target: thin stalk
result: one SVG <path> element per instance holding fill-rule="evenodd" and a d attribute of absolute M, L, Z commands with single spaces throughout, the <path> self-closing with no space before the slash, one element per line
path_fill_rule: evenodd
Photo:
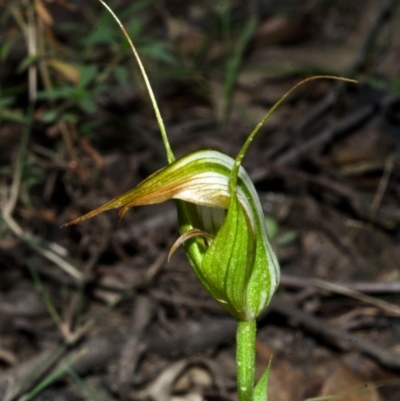
<path fill-rule="evenodd" d="M 107 10 L 111 15 L 115 21 L 116 21 L 127 40 L 132 51 L 135 57 L 142 75 L 154 110 L 164 145 L 166 151 L 168 162 L 172 163 L 175 159 L 174 155 L 170 146 L 166 131 L 161 114 L 159 109 L 149 80 L 136 48 L 133 43 L 122 23 L 106 2 L 102 0 L 98 0 Z"/>
<path fill-rule="evenodd" d="M 225 79 L 223 99 L 223 106 L 220 118 L 223 126 L 225 126 L 233 96 L 234 89 L 242 60 L 243 54 L 255 30 L 257 23 L 255 18 L 251 18 L 243 28 L 237 41 L 234 52 L 227 62 L 225 74 Z"/>
<path fill-rule="evenodd" d="M 248 149 L 254 138 L 257 134 L 265 122 L 270 116 L 286 99 L 293 92 L 299 87 L 311 81 L 325 79 L 335 80 L 340 81 L 352 83 L 356 83 L 359 81 L 338 76 L 324 75 L 320 75 L 318 76 L 313 76 L 305 79 L 296 84 L 279 99 L 264 116 L 251 133 L 248 137 L 245 143 L 242 147 L 235 160 L 235 164 L 233 168 L 231 173 L 230 188 L 231 192 L 235 184 L 241 163 Z"/>
<path fill-rule="evenodd" d="M 231 49 L 231 38 L 230 15 L 230 0 L 224 0 L 223 3 L 222 20 L 221 18 L 223 44 L 224 54 L 226 60 L 228 59 Z"/>
<path fill-rule="evenodd" d="M 89 351 L 85 348 L 76 352 L 69 358 L 60 366 L 56 368 L 53 372 L 46 377 L 38 384 L 27 394 L 20 398 L 20 401 L 28 401 L 34 398 L 41 392 L 58 379 L 71 368 L 72 365 L 86 354 Z"/>
<path fill-rule="evenodd" d="M 27 111 L 26 113 L 27 117 L 18 151 L 17 161 L 14 172 L 13 177 L 9 198 L 3 210 L 3 216 L 7 215 L 11 216 L 17 203 L 20 192 L 21 185 L 23 172 L 25 166 L 27 149 L 30 135 L 33 123 L 35 106 L 35 102 L 29 102 Z"/>
<path fill-rule="evenodd" d="M 253 401 L 254 387 L 255 359 L 256 322 L 254 319 L 249 321 L 238 321 L 236 343 L 237 351 L 236 355 L 237 375 L 237 388 L 239 401 Z"/>

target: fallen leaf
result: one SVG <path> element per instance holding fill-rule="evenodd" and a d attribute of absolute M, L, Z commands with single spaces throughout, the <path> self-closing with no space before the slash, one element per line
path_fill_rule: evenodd
<path fill-rule="evenodd" d="M 363 381 L 347 368 L 339 364 L 332 374 L 328 376 L 321 390 L 321 396 L 333 396 L 331 400 L 350 401 L 380 401 L 381 399 L 376 388 L 373 384 Z"/>
<path fill-rule="evenodd" d="M 35 4 L 34 2 L 36 12 L 45 25 L 51 26 L 55 23 L 51 15 L 41 0 L 35 0 Z"/>
<path fill-rule="evenodd" d="M 51 59 L 47 61 L 48 65 L 51 67 L 59 73 L 66 79 L 74 84 L 78 84 L 79 80 L 79 71 L 76 67 L 71 64 L 58 59 Z"/>

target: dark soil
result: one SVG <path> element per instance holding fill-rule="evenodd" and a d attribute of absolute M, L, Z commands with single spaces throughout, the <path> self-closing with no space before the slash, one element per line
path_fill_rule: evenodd
<path fill-rule="evenodd" d="M 398 1 L 381 1 L 231 1 L 228 14 L 223 4 L 155 0 L 141 8 L 127 0 L 109 2 L 134 37 L 155 91 L 173 149 L 178 157 L 196 149 L 213 148 L 235 157 L 248 134 L 270 108 L 292 85 L 311 75 L 323 73 L 358 79 L 358 85 L 322 80 L 302 86 L 266 122 L 245 157 L 244 166 L 256 185 L 271 231 L 271 240 L 281 263 L 282 283 L 268 310 L 260 317 L 257 341 L 257 375 L 261 374 L 273 356 L 269 385 L 270 401 L 293 401 L 333 394 L 333 399 L 396 401 L 400 399 L 400 11 Z M 235 399 L 235 321 L 211 299 L 197 281 L 181 247 L 167 264 L 168 251 L 179 235 L 174 202 L 131 209 L 120 223 L 114 210 L 72 227 L 60 226 L 124 192 L 167 163 L 154 114 L 134 60 L 116 24 L 96 1 L 22 1 L 0 2 L 0 54 L 0 203 L 0 400 L 166 400 Z M 224 101 L 227 60 L 233 60 L 244 25 L 256 15 L 258 24 L 242 53 L 231 97 Z M 231 42 L 223 34 L 224 19 L 229 18 Z M 36 50 L 27 44 L 36 37 Z"/>

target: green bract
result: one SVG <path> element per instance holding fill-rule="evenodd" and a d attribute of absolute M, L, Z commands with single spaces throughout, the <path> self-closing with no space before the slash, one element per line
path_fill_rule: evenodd
<path fill-rule="evenodd" d="M 214 150 L 201 150 L 189 154 L 175 161 L 151 175 L 135 188 L 127 192 L 68 224 L 75 224 L 110 209 L 121 208 L 119 215 L 120 219 L 130 207 L 141 205 L 160 203 L 170 199 L 178 199 L 178 216 L 181 235 L 176 244 L 184 244 L 185 250 L 196 275 L 209 293 L 219 304 L 240 320 L 254 319 L 265 309 L 277 287 L 279 279 L 279 266 L 275 255 L 269 243 L 260 202 L 253 184 L 243 167 L 238 168 L 238 179 L 234 172 L 235 161 L 231 157 Z"/>

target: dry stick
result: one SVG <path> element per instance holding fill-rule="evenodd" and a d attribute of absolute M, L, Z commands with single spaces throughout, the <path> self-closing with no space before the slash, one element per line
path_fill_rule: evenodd
<path fill-rule="evenodd" d="M 29 0 L 24 0 L 23 3 L 27 6 L 27 10 L 26 14 L 27 18 L 27 24 L 22 25 L 25 29 L 23 31 L 28 49 L 28 53 L 30 57 L 37 57 L 37 34 L 35 14 L 33 10 L 29 5 Z M 35 103 L 37 96 L 37 69 L 35 65 L 30 65 L 28 71 L 28 77 L 29 99 L 30 103 Z"/>
<path fill-rule="evenodd" d="M 51 350 L 47 350 L 32 358 L 27 361 L 23 362 L 12 368 L 5 371 L 0 374 L 0 399 L 4 401 L 10 401 L 14 400 L 19 396 L 27 391 L 35 385 L 46 373 L 49 369 L 59 362 L 66 352 L 66 347 L 58 347 Z"/>
<path fill-rule="evenodd" d="M 353 76 L 356 72 L 360 70 L 365 62 L 371 48 L 385 21 L 389 18 L 392 9 L 396 0 L 387 0 L 382 2 L 379 10 L 358 53 L 350 67 L 343 74 L 343 76 Z M 296 130 L 296 137 L 299 137 L 310 125 L 333 107 L 337 101 L 345 85 L 345 82 L 340 81 L 334 84 L 333 90 L 328 93 L 324 99 L 316 105 L 308 115 L 299 124 Z M 325 131 L 305 144 L 299 146 L 302 150 L 298 151 L 297 148 L 282 155 L 278 160 L 282 163 L 286 163 L 305 153 L 307 149 L 310 150 L 320 142 L 320 144 L 327 142 L 329 139 L 333 139 L 334 135 L 331 138 L 323 136 Z M 262 176 L 261 171 L 256 171 L 255 174 L 259 180 L 266 177 L 268 173 Z M 317 138 L 320 138 L 319 142 Z M 371 116 L 373 111 L 372 109 Z"/>
<path fill-rule="evenodd" d="M 29 68 L 28 73 L 29 103 L 27 115 L 28 120 L 24 128 L 23 134 L 18 152 L 17 163 L 14 173 L 9 199 L 3 209 L 3 215 L 11 216 L 16 205 L 18 199 L 24 165 L 24 159 L 26 154 L 29 137 L 33 120 L 34 108 L 37 95 L 37 71 L 36 66 L 32 65 Z M 12 7 L 11 11 L 16 21 L 24 34 L 29 56 L 34 58 L 37 54 L 37 41 L 35 25 L 35 18 L 33 10 L 28 7 L 26 24 L 20 12 L 17 8 Z"/>
<path fill-rule="evenodd" d="M 38 19 L 38 27 L 39 31 L 38 40 L 38 46 L 40 58 L 39 65 L 39 71 L 41 79 L 45 89 L 48 91 L 53 89 L 53 86 L 46 57 L 47 57 L 45 43 L 45 37 L 46 39 L 44 23 L 40 17 Z M 71 137 L 71 134 L 65 121 L 58 121 L 57 125 L 60 130 L 63 139 L 70 157 L 74 161 L 78 161 L 78 156 Z M 49 101 L 50 105 L 54 108 L 56 107 L 56 101 L 50 97 Z"/>
<path fill-rule="evenodd" d="M 292 162 L 304 154 L 309 153 L 314 148 L 325 143 L 342 134 L 355 128 L 371 117 L 374 112 L 374 107 L 371 105 L 367 105 L 353 112 L 325 129 L 321 133 L 295 148 L 290 150 L 279 157 L 278 156 L 277 162 L 281 164 Z M 265 178 L 269 175 L 269 171 L 264 168 L 260 168 L 252 171 L 250 174 L 250 178 L 254 181 L 259 181 Z"/>
<path fill-rule="evenodd" d="M 82 276 L 78 270 L 64 259 L 57 250 L 62 248 L 54 243 L 44 241 L 40 238 L 25 232 L 17 223 L 12 216 L 16 203 L 18 199 L 24 165 L 24 159 L 27 151 L 27 147 L 34 116 L 34 107 L 37 95 L 37 71 L 36 66 L 30 66 L 28 74 L 29 84 L 29 97 L 28 122 L 25 127 L 18 154 L 17 163 L 15 169 L 9 198 L 2 208 L 2 216 L 9 229 L 19 238 L 27 243 L 34 249 L 42 255 L 56 264 L 62 269 L 76 279 L 81 280 Z M 20 12 L 16 7 L 12 7 L 11 11 L 14 17 L 24 34 L 28 49 L 29 56 L 33 57 L 37 55 L 37 45 L 36 24 L 34 12 L 32 8 L 28 7 L 27 14 L 27 22 L 26 24 Z"/>
<path fill-rule="evenodd" d="M 136 298 L 134 311 L 127 339 L 121 350 L 119 359 L 117 383 L 120 395 L 128 393 L 129 386 L 132 381 L 137 364 L 139 360 L 146 348 L 143 339 L 144 334 L 152 319 L 155 309 L 155 303 L 149 297 L 140 296 Z"/>
<path fill-rule="evenodd" d="M 301 145 L 279 157 L 278 156 L 277 162 L 283 163 L 287 163 L 296 159 L 300 156 L 311 151 L 315 147 L 330 141 L 334 138 L 340 135 L 352 130 L 364 122 L 370 117 L 371 117 L 375 110 L 374 106 L 370 105 L 365 106 L 360 108 L 349 114 L 335 123 L 329 126 L 318 135 L 312 138 L 307 142 Z"/>
<path fill-rule="evenodd" d="M 224 310 L 215 302 L 212 300 L 206 300 L 193 298 L 186 296 L 178 294 L 173 294 L 167 293 L 163 291 L 154 289 L 155 290 L 151 290 L 151 297 L 167 305 L 173 305 L 176 307 L 187 307 L 199 309 L 210 312 L 214 314 L 225 314 Z"/>
<path fill-rule="evenodd" d="M 164 211 L 160 214 L 156 214 L 146 219 L 139 224 L 134 224 L 128 227 L 118 228 L 113 235 L 114 235 L 114 239 L 120 243 L 124 244 L 134 239 L 140 239 L 146 232 L 151 231 L 157 231 L 162 227 L 173 228 L 176 224 L 176 212 L 175 208 L 170 210 Z"/>
<path fill-rule="evenodd" d="M 83 280 L 80 284 L 81 288 L 72 295 L 65 317 L 65 320 L 60 327 L 62 333 L 67 343 L 70 344 L 78 340 L 82 336 L 81 331 L 85 325 L 83 325 L 75 330 L 73 327 L 74 321 L 82 301 L 82 292 L 85 289 Z M 82 275 L 85 279 L 89 277 L 102 252 L 106 249 L 110 239 L 110 234 L 109 230 L 104 230 L 101 237 L 101 242 L 98 247 L 94 252 L 90 252 L 91 254 L 88 261 L 84 265 L 82 269 Z"/>
<path fill-rule="evenodd" d="M 230 341 L 234 336 L 236 324 L 234 319 L 229 317 L 220 317 L 202 322 L 193 322 L 177 323 L 175 334 L 167 337 L 156 332 L 151 333 L 146 337 L 148 349 L 152 349 L 152 353 L 165 355 L 167 353 L 176 357 L 186 350 L 199 352 L 205 348 L 214 347 L 226 341 Z M 342 349 L 347 350 L 353 348 L 365 353 L 385 366 L 391 368 L 400 368 L 400 360 L 384 349 L 364 339 L 360 339 L 340 329 L 333 327 L 327 323 L 281 300 L 272 301 L 270 310 L 280 313 L 297 321 L 311 331 L 325 338 Z M 98 337 L 94 337 L 87 340 L 81 345 L 80 349 L 84 348 L 88 350 L 87 354 L 74 364 L 73 368 L 80 374 L 85 374 L 95 369 L 100 369 L 108 364 L 120 352 L 124 337 L 122 333 L 126 332 L 126 326 L 119 331 L 112 329 L 110 332 Z M 32 362 L 27 361 L 0 374 L 0 395 L 12 383 L 20 382 L 32 368 Z M 187 330 L 191 330 L 188 336 Z M 65 357 L 70 358 L 71 354 Z"/>
<path fill-rule="evenodd" d="M 82 323 L 80 327 L 73 331 L 70 331 L 70 326 L 64 325 L 62 328 L 65 339 L 69 345 L 75 344 L 77 342 L 93 328 L 98 321 L 105 317 L 105 315 L 121 302 L 129 297 L 130 299 L 140 289 L 151 285 L 151 283 L 159 270 L 166 260 L 167 254 L 166 252 L 161 252 L 157 258 L 149 267 L 146 273 L 142 278 L 140 277 L 135 281 L 135 285 L 127 291 L 125 291 L 115 300 L 106 307 L 105 310 L 91 317 L 86 322 Z"/>
<path fill-rule="evenodd" d="M 287 180 L 293 180 L 297 182 L 299 180 L 315 184 L 347 200 L 352 207 L 357 213 L 361 217 L 367 220 L 371 219 L 371 207 L 368 203 L 358 196 L 354 190 L 340 182 L 338 182 L 326 177 L 318 175 L 313 175 L 300 170 L 296 170 L 274 162 L 266 162 L 266 166 L 273 174 L 283 176 Z M 397 210 L 383 206 L 376 209 L 376 213 L 379 216 L 372 216 L 380 225 L 390 228 L 395 224 L 400 221 L 400 213 L 392 213 Z M 383 193 L 382 191 L 384 188 L 385 180 L 381 180 L 381 185 L 378 189 L 377 195 Z M 385 174 L 382 178 L 385 178 Z"/>
<path fill-rule="evenodd" d="M 384 23 L 389 17 L 394 6 L 396 0 L 386 0 L 380 4 L 381 6 L 371 26 L 358 53 L 349 68 L 344 72 L 343 76 L 352 76 L 361 69 L 367 58 L 369 52 Z M 324 114 L 332 107 L 333 107 L 342 91 L 345 84 L 344 82 L 338 82 L 334 84 L 334 89 L 328 93 L 324 99 L 316 105 L 310 113 L 300 123 L 296 131 L 298 136 L 302 133 L 315 121 Z"/>
<path fill-rule="evenodd" d="M 228 400 L 229 398 L 226 392 L 227 373 L 222 365 L 213 361 L 210 357 L 198 357 L 196 356 L 183 359 L 172 363 L 164 369 L 161 372 L 150 384 L 143 389 L 131 391 L 129 399 L 148 399 L 160 401 L 168 401 L 174 398 L 172 393 L 174 388 L 174 384 L 190 367 L 199 366 L 206 368 L 212 378 L 213 385 L 219 394 L 219 398 Z"/>
<path fill-rule="evenodd" d="M 273 299 L 270 305 L 271 310 L 284 315 L 296 321 L 310 331 L 322 337 L 336 346 L 343 350 L 348 351 L 355 349 L 367 355 L 376 360 L 382 365 L 391 369 L 400 369 L 400 358 L 391 352 L 370 341 L 351 334 L 341 329 L 334 327 L 325 321 L 314 316 L 281 299 Z"/>
<path fill-rule="evenodd" d="M 352 289 L 347 288 L 342 285 L 321 280 L 317 279 L 313 279 L 313 283 L 316 287 L 336 293 L 345 295 L 349 297 L 353 298 L 365 303 L 370 304 L 384 311 L 393 316 L 400 316 L 400 307 L 382 300 L 374 298 L 368 295 L 366 295 Z"/>
<path fill-rule="evenodd" d="M 356 291 L 360 293 L 379 294 L 384 294 L 382 293 L 391 294 L 396 294 L 400 293 L 400 281 L 394 281 L 390 282 L 335 282 L 332 284 L 338 285 L 349 290 Z M 303 288 L 309 288 L 314 286 L 314 282 L 312 278 L 304 278 L 286 275 L 282 274 L 280 284 L 285 287 L 300 289 Z"/>
<path fill-rule="evenodd" d="M 33 235 L 25 232 L 23 230 L 13 218 L 8 214 L 3 212 L 3 219 L 6 224 L 16 236 L 20 239 L 25 242 L 40 254 L 57 265 L 65 272 L 79 282 L 83 280 L 83 276 L 81 272 L 74 266 L 63 258 L 55 249 L 60 248 L 57 244 L 45 241 L 39 237 Z"/>
<path fill-rule="evenodd" d="M 48 357 L 53 355 L 53 351 L 45 351 L 39 355 L 4 372 L 0 373 L 0 399 L 3 400 L 4 393 L 10 395 L 7 401 L 15 400 L 14 396 L 19 394 L 23 391 L 28 391 L 36 382 L 38 378 L 43 376 L 54 364 L 62 355 L 58 354 L 57 358 L 53 358 L 49 364 L 43 364 Z M 77 352 L 73 350 L 67 355 L 65 359 L 70 359 L 72 354 L 81 352 L 84 348 L 90 351 L 74 364 L 74 369 L 83 374 L 95 369 L 99 369 L 108 364 L 110 360 L 118 354 L 123 343 L 123 339 L 122 334 L 113 329 L 104 336 L 96 337 L 86 340 Z M 166 260 L 166 251 L 159 256 L 149 268 L 150 273 L 146 274 L 143 279 L 139 279 L 135 282 L 135 286 L 129 291 L 121 294 L 119 298 L 107 307 L 107 311 L 101 313 L 91 318 L 87 321 L 69 337 L 69 344 L 73 345 L 85 335 L 100 319 L 105 317 L 108 311 L 112 309 L 124 299 L 136 292 L 139 288 L 147 286 L 150 284 L 160 266 Z M 153 341 L 157 346 L 160 342 L 159 336 Z M 172 349 L 168 344 L 161 345 L 161 348 Z M 234 322 L 232 318 L 232 337 L 234 334 Z M 74 281 L 71 285 L 77 285 Z M 177 343 L 173 345 L 177 348 Z M 125 333 L 126 329 L 121 331 Z"/>
<path fill-rule="evenodd" d="M 364 41 L 352 65 L 349 70 L 349 74 L 353 74 L 362 68 L 375 41 L 380 31 L 383 27 L 384 22 L 389 18 L 394 7 L 398 0 L 386 0 L 382 2 L 380 7 Z"/>
<path fill-rule="evenodd" d="M 383 174 L 379 184 L 378 189 L 371 205 L 370 210 L 370 219 L 374 219 L 378 210 L 386 190 L 393 167 L 395 159 L 395 155 L 393 152 L 387 159 L 385 165 Z"/>
<path fill-rule="evenodd" d="M 367 106 L 343 118 L 320 133 L 320 134 L 298 148 L 289 151 L 278 158 L 277 162 L 284 164 L 295 161 L 299 157 L 313 149 L 316 146 L 321 145 L 360 124 L 372 115 L 374 111 L 373 106 Z M 361 48 L 352 65 L 349 69 L 349 73 L 357 71 L 361 67 L 374 40 L 380 29 L 382 24 L 389 16 L 394 4 L 394 0 L 386 0 L 382 5 Z M 297 133 L 303 132 L 309 125 L 332 107 L 335 103 L 340 92 L 344 82 L 340 81 L 335 85 L 335 89 L 328 94 L 312 111 L 300 124 Z M 137 236 L 143 231 L 142 226 L 134 226 L 128 229 L 120 229 L 116 231 L 115 235 L 124 243 Z M 148 221 L 149 225 L 154 228 L 165 225 L 169 227 L 176 215 L 171 212 L 164 216 L 155 216 Z M 269 175 L 269 171 L 264 168 L 253 170 L 250 174 L 252 181 L 259 181 L 265 178 Z M 389 213 L 391 217 L 394 213 Z M 400 216 L 395 216 L 400 220 Z"/>
<path fill-rule="evenodd" d="M 187 321 L 183 322 L 177 321 L 174 325 L 175 330 L 173 334 L 166 335 L 158 330 L 151 331 L 145 338 L 148 350 L 154 355 L 158 355 L 180 357 L 184 355 L 202 352 L 207 349 L 213 349 L 233 339 L 235 334 L 236 324 L 233 318 L 225 316 L 201 321 Z M 67 353 L 57 366 L 62 366 L 64 362 L 84 350 L 88 351 L 82 357 L 73 364 L 72 368 L 80 375 L 105 368 L 121 352 L 128 328 L 127 323 L 117 328 L 113 327 L 103 334 L 83 340 L 79 347 Z M 59 348 L 53 351 L 46 351 L 37 356 L 14 367 L 0 373 L 0 400 L 4 400 L 4 394 L 18 394 L 31 388 L 32 380 L 21 388 L 25 378 L 35 369 L 35 374 L 42 366 L 41 377 L 47 370 L 48 365 L 44 362 L 52 357 L 51 362 L 58 361 L 60 357 Z M 7 401 L 15 400 L 15 397 L 8 397 Z M 36 375 L 34 382 L 39 379 Z"/>

